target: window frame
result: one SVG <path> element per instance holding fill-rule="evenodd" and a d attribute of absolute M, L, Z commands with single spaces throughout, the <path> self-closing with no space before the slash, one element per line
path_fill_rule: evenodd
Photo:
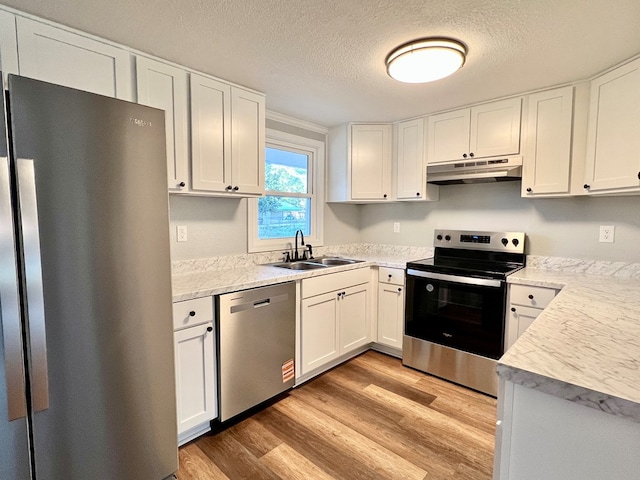
<path fill-rule="evenodd" d="M 290 197 L 298 197 L 311 198 L 311 218 L 310 225 L 311 235 L 305 235 L 305 243 L 311 244 L 315 247 L 323 245 L 324 175 L 325 167 L 325 143 L 317 140 L 272 129 L 266 129 L 265 148 L 278 148 L 302 152 L 309 155 L 309 194 L 298 194 L 292 193 Z M 249 198 L 248 203 L 248 252 L 252 253 L 282 250 L 282 252 L 289 251 L 293 248 L 294 237 L 287 238 L 261 239 L 258 236 L 258 198 Z M 300 255 L 303 251 L 299 249 Z"/>

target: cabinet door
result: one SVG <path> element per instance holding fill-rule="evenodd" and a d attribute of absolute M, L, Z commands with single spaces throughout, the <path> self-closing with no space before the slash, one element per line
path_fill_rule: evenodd
<path fill-rule="evenodd" d="M 369 343 L 370 339 L 370 330 L 369 326 L 370 310 L 370 287 L 368 283 L 367 284 L 359 285 L 345 289 L 338 302 L 339 314 L 339 318 L 338 322 L 340 330 L 339 336 L 340 348 L 340 354 L 344 354 L 358 347 Z"/>
<path fill-rule="evenodd" d="M 539 309 L 511 304 L 507 313 L 508 317 L 507 322 L 507 338 L 505 344 L 505 351 L 512 346 L 515 341 L 519 338 L 541 313 L 543 309 Z"/>
<path fill-rule="evenodd" d="M 179 434 L 217 417 L 216 372 L 214 349 L 215 345 L 213 327 L 212 323 L 209 323 L 174 332 L 174 342 L 178 430 Z"/>
<path fill-rule="evenodd" d="M 640 134 L 640 63 L 638 59 L 592 81 L 591 88 L 591 99 L 587 141 L 587 155 L 585 171 L 585 182 L 591 192 L 603 190 L 622 189 L 640 186 Z"/>
<path fill-rule="evenodd" d="M 428 150 L 427 163 L 433 163 L 467 158 L 469 151 L 470 110 L 469 108 L 432 116 L 428 117 L 428 133 L 427 138 Z"/>
<path fill-rule="evenodd" d="M 136 60 L 137 74 L 137 87 L 138 103 L 165 110 L 165 124 L 167 151 L 168 185 L 170 191 L 180 191 L 185 189 L 188 181 L 187 106 L 187 73 L 179 68 L 144 57 L 137 56 Z"/>
<path fill-rule="evenodd" d="M 129 52 L 74 33 L 22 17 L 16 17 L 17 37 L 20 74 L 29 77 L 65 86 L 126 100 L 132 100 L 132 74 Z"/>
<path fill-rule="evenodd" d="M 326 294 L 304 299 L 301 306 L 302 310 L 301 317 L 301 376 L 325 364 L 338 356 L 337 307 L 338 295 L 335 291 Z"/>
<path fill-rule="evenodd" d="M 573 104 L 573 86 L 563 88 L 531 95 L 528 97 L 527 133 L 525 137 L 522 188 L 522 196 L 532 196 L 548 194 L 568 194 L 570 189 L 571 155 L 572 118 Z"/>
<path fill-rule="evenodd" d="M 395 285 L 382 283 L 378 286 L 378 312 L 377 335 L 377 342 L 400 349 L 402 348 L 402 342 L 404 315 L 404 291 L 403 287 Z"/>
<path fill-rule="evenodd" d="M 351 159 L 351 199 L 356 200 L 376 199 L 381 200 L 391 198 L 392 148 L 392 125 L 351 125 L 351 143 L 350 147 Z"/>
<path fill-rule="evenodd" d="M 424 119 L 421 118 L 405 122 L 399 123 L 397 127 L 397 152 L 396 156 L 397 170 L 397 199 L 422 199 L 426 183 L 426 172 L 424 156 Z"/>
<path fill-rule="evenodd" d="M 192 189 L 199 190 L 221 192 L 231 192 L 231 180 L 231 87 L 224 83 L 195 74 L 190 74 L 191 113 L 192 162 L 191 166 L 192 180 Z"/>
<path fill-rule="evenodd" d="M 232 101 L 231 108 L 231 141 L 232 171 L 232 191 L 240 195 L 245 194 L 260 195 L 264 193 L 265 136 L 265 99 L 263 95 L 237 88 L 233 88 L 231 94 Z"/>
<path fill-rule="evenodd" d="M 520 149 L 521 103 L 521 98 L 515 98 L 478 106 L 471 109 L 470 126 L 469 155 L 475 158 L 518 154 Z"/>
<path fill-rule="evenodd" d="M 8 74 L 18 74 L 18 59 L 16 33 L 16 17 L 12 14 L 6 11 L 0 10 L 0 69 L 3 73 L 6 82 Z"/>

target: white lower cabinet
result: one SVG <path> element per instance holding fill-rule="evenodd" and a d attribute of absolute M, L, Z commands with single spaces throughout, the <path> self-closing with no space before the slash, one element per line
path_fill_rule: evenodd
<path fill-rule="evenodd" d="M 508 303 L 506 323 L 505 346 L 505 351 L 512 346 L 515 342 L 534 321 L 558 293 L 558 289 L 535 286 L 510 284 L 508 292 Z"/>
<path fill-rule="evenodd" d="M 382 267 L 379 270 L 378 293 L 377 342 L 384 345 L 400 350 L 402 349 L 402 342 L 404 318 L 404 270 L 394 268 Z"/>
<path fill-rule="evenodd" d="M 370 340 L 371 293 L 369 267 L 302 280 L 302 291 L 300 337 L 300 375 L 303 376 L 315 371 L 320 374 L 323 366 L 329 368 L 332 361 L 369 344 Z"/>
<path fill-rule="evenodd" d="M 208 297 L 200 299 L 174 303 L 174 328 L 182 328 L 174 331 L 174 342 L 178 435 L 178 443 L 181 445 L 210 430 L 210 421 L 218 417 L 215 343 L 215 331 L 213 319 L 213 298 Z"/>

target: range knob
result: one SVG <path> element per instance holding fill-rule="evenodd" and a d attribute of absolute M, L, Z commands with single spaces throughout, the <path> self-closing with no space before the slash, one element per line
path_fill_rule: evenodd
<path fill-rule="evenodd" d="M 515 237 L 512 241 L 513 245 L 517 247 L 519 244 L 519 240 L 516 238 Z"/>
<path fill-rule="evenodd" d="M 450 235 L 445 235 L 445 239 L 446 241 L 450 241 L 451 239 Z"/>
<path fill-rule="evenodd" d="M 501 242 L 504 246 L 507 246 L 508 242 L 508 239 L 507 238 L 503 238 L 502 237 Z"/>
<path fill-rule="evenodd" d="M 444 237 L 440 234 L 439 234 L 436 236 L 437 240 L 441 241 L 443 238 Z"/>

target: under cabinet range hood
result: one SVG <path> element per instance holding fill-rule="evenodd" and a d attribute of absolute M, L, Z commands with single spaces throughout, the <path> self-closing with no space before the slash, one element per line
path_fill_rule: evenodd
<path fill-rule="evenodd" d="M 450 162 L 435 164 L 431 164 L 427 166 L 427 182 L 438 185 L 488 183 L 504 181 L 511 181 L 520 180 L 522 175 L 522 157 L 511 157 L 471 160 Z"/>

